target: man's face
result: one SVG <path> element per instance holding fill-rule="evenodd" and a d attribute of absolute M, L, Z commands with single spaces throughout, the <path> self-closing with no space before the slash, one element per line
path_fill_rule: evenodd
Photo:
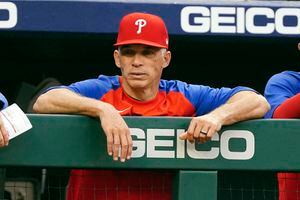
<path fill-rule="evenodd" d="M 114 51 L 114 56 L 116 65 L 121 69 L 123 79 L 123 83 L 124 87 L 129 87 L 134 90 L 135 89 L 140 89 L 157 88 L 161 77 L 163 68 L 167 67 L 169 64 L 171 56 L 170 52 L 164 49 L 145 45 L 136 44 L 132 45 L 128 45 L 122 46 L 117 50 Z"/>

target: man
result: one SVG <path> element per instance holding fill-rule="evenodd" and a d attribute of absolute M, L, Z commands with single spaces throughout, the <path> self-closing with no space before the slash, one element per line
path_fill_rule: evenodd
<path fill-rule="evenodd" d="M 39 113 L 73 113 L 86 115 L 99 118 L 107 139 L 107 150 L 116 162 L 119 158 L 118 153 L 120 149 L 120 162 L 130 159 L 132 152 L 132 141 L 129 129 L 122 116 L 188 116 L 193 117 L 187 131 L 181 135 L 181 139 L 200 142 L 209 141 L 216 132 L 220 130 L 223 125 L 228 125 L 243 120 L 262 117 L 270 107 L 264 97 L 249 88 L 243 87 L 214 89 L 206 86 L 189 84 L 179 81 L 171 81 L 161 80 L 162 71 L 169 65 L 171 58 L 171 53 L 168 49 L 169 38 L 165 24 L 161 18 L 152 14 L 138 13 L 132 13 L 123 17 L 120 23 L 117 41 L 114 45 L 116 49 L 113 54 L 116 66 L 121 69 L 121 76 L 107 76 L 101 75 L 96 79 L 92 79 L 53 89 L 40 96 L 34 106 L 34 110 Z M 171 199 L 171 179 L 170 174 L 157 174 L 153 172 L 108 171 L 100 170 L 95 171 L 87 170 L 73 170 L 70 179 L 68 193 L 68 199 L 165 199 Z M 103 192 L 103 189 L 114 188 L 110 194 Z M 93 191 L 83 190 L 85 188 L 97 188 Z M 156 190 L 158 186 L 165 189 Z M 116 193 L 116 187 L 120 193 Z"/>
<path fill-rule="evenodd" d="M 271 106 L 271 108 L 265 117 L 268 118 L 293 118 L 300 119 L 300 73 L 293 71 L 285 71 L 272 76 L 269 80 L 266 86 L 265 91 L 265 96 L 269 102 Z M 283 173 L 285 172 L 277 174 L 279 190 L 279 200 L 295 200 L 300 199 L 300 192 L 299 194 L 300 186 L 300 173 Z M 300 42 L 297 47 L 300 51 Z"/>
<path fill-rule="evenodd" d="M 0 147 L 3 147 L 8 145 L 9 141 L 8 133 L 7 132 L 4 126 L 3 122 L 1 118 L 1 115 L 0 118 Z M 0 93 L 0 110 L 1 110 L 7 107 L 8 105 L 8 103 L 6 99 L 2 93 Z"/>

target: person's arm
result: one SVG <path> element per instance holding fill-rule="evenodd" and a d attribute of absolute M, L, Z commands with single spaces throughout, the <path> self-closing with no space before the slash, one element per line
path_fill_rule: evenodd
<path fill-rule="evenodd" d="M 300 93 L 292 97 L 287 99 L 280 105 L 276 108 L 273 114 L 273 118 L 300 118 Z"/>
<path fill-rule="evenodd" d="M 117 110 L 111 105 L 107 103 L 94 99 L 86 97 L 81 96 L 69 90 L 64 88 L 50 90 L 43 94 L 38 98 L 33 107 L 33 110 L 38 113 L 64 113 L 81 114 L 99 118 L 101 122 L 101 125 L 106 135 L 107 139 L 107 150 L 109 155 L 112 155 L 114 160 L 118 160 L 118 155 L 120 147 L 121 149 L 121 153 L 120 158 L 123 163 L 126 159 L 130 159 L 132 151 L 132 141 L 128 127 L 124 120 Z"/>
<path fill-rule="evenodd" d="M 209 113 L 198 117 L 193 117 L 188 128 L 186 132 L 181 135 L 180 139 L 188 139 L 191 143 L 195 140 L 202 142 L 210 140 L 215 133 L 220 130 L 223 125 L 228 125 L 233 124 L 240 121 L 257 118 L 261 118 L 270 108 L 269 104 L 263 96 L 251 91 L 241 91 L 232 96 L 227 102 Z"/>
<path fill-rule="evenodd" d="M 6 146 L 8 146 L 9 140 L 9 136 L 7 131 L 4 126 L 3 120 L 2 119 L 0 115 L 0 148 Z M 8 103 L 6 99 L 2 93 L 0 93 L 0 110 L 7 107 L 8 105 Z"/>
<path fill-rule="evenodd" d="M 1 115 L 0 118 L 0 148 L 6 146 L 8 146 L 9 142 L 9 136 L 7 130 L 5 129 L 4 124 L 1 118 Z"/>

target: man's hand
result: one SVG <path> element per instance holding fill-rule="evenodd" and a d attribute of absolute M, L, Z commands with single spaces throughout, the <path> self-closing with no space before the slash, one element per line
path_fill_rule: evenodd
<path fill-rule="evenodd" d="M 101 125 L 106 135 L 107 139 L 107 148 L 108 154 L 113 156 L 113 159 L 117 161 L 118 160 L 119 152 L 121 152 L 120 154 L 120 158 L 121 162 L 125 162 L 125 159 L 130 159 L 132 152 L 132 140 L 129 129 L 127 125 L 122 117 L 119 113 L 112 105 L 108 104 L 107 103 L 104 107 L 103 105 L 102 111 L 100 115 Z"/>
<path fill-rule="evenodd" d="M 229 125 L 245 120 L 259 118 L 264 116 L 266 112 L 271 108 L 267 101 L 263 96 L 256 93 L 252 91 L 241 91 L 229 98 L 227 102 L 209 113 L 205 115 L 193 118 L 189 126 L 187 131 L 180 136 L 181 139 L 187 139 L 191 142 L 194 142 L 194 140 L 201 142 L 205 142 L 211 140 L 212 136 L 221 129 L 222 125 Z"/>
<path fill-rule="evenodd" d="M 222 125 L 222 124 L 218 117 L 212 114 L 208 114 L 201 116 L 192 118 L 192 119 L 188 128 L 186 132 L 185 132 L 180 135 L 180 139 L 184 140 L 188 140 L 192 143 L 195 141 L 202 143 L 209 141 L 213 136 L 216 133 L 221 129 Z"/>
<path fill-rule="evenodd" d="M 1 118 L 1 115 L 0 118 L 0 147 L 3 147 L 8 145 L 9 141 L 9 136 L 7 131 L 4 126 L 4 124 Z"/>

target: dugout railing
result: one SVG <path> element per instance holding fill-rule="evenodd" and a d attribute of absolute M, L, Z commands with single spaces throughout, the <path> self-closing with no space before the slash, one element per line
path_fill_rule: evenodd
<path fill-rule="evenodd" d="M 300 171 L 299 151 L 300 153 L 299 136 L 300 120 L 251 120 L 224 127 L 208 144 L 193 144 L 179 140 L 178 135 L 184 131 L 188 126 L 190 118 L 130 117 L 125 118 L 130 128 L 134 143 L 134 158 L 124 163 L 114 161 L 106 154 L 106 140 L 97 119 L 80 116 L 62 115 L 28 115 L 33 125 L 32 129 L 12 140 L 9 146 L 0 150 L 0 165 L 2 167 L 1 190 L 3 194 L 5 178 L 10 178 L 6 172 L 15 167 L 19 168 L 15 172 L 19 173 L 29 168 L 39 168 L 41 180 L 43 169 L 48 168 L 53 170 L 76 168 L 106 169 L 167 170 L 175 173 L 173 193 L 174 199 L 188 199 L 192 197 L 196 199 L 214 200 L 219 199 L 268 199 L 276 199 L 278 194 L 275 176 L 275 171 Z M 224 183 L 234 179 L 239 181 L 234 184 L 244 184 L 248 181 L 252 180 L 252 186 L 239 189 L 244 194 L 238 195 L 233 183 L 224 187 Z M 257 191 L 260 186 L 262 191 L 259 198 Z M 267 194 L 270 189 L 273 194 Z M 248 174 L 246 178 L 243 174 Z"/>

